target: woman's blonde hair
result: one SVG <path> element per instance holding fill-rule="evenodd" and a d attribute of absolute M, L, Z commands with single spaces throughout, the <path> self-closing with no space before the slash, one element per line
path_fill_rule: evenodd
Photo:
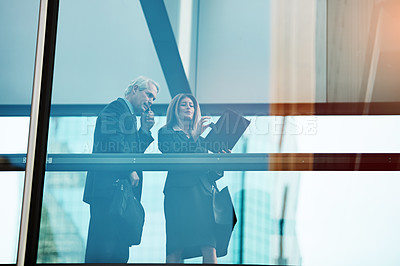
<path fill-rule="evenodd" d="M 175 126 L 180 126 L 181 122 L 179 119 L 178 111 L 179 105 L 183 99 L 188 98 L 193 101 L 194 111 L 193 118 L 190 122 L 189 128 L 189 132 L 192 134 L 196 129 L 198 121 L 200 120 L 201 114 L 200 107 L 195 97 L 191 94 L 186 94 L 182 93 L 177 95 L 176 95 L 172 100 L 168 107 L 167 112 L 167 118 L 166 127 L 171 129 Z"/>

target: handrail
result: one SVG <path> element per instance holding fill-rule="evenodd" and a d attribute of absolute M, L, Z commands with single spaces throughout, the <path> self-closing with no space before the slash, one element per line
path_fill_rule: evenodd
<path fill-rule="evenodd" d="M 220 116 L 227 108 L 232 109 L 244 115 L 253 116 L 301 116 L 316 115 L 316 116 L 331 115 L 400 115 L 400 102 L 373 102 L 369 103 L 361 102 L 338 102 L 324 103 L 321 102 L 317 103 L 275 103 L 265 104 L 259 103 L 237 104 L 233 103 L 205 104 L 200 104 L 202 112 L 202 114 Z M 52 104 L 50 116 L 96 116 L 104 108 L 106 104 Z M 6 105 L 0 104 L 0 117 L 15 116 L 30 116 L 30 105 L 16 105 L 8 104 Z M 152 105 L 152 109 L 157 116 L 165 116 L 168 104 L 156 103 Z M 368 105 L 368 112 L 363 111 L 367 103 Z"/>
<path fill-rule="evenodd" d="M 400 171 L 400 153 L 364 153 L 360 154 L 350 153 L 258 153 L 210 154 L 179 153 L 175 154 L 155 154 L 99 153 L 97 154 L 48 154 L 47 159 L 46 171 L 79 171 L 102 170 L 130 170 L 134 169 L 148 171 L 194 170 L 197 169 L 215 169 L 229 171 L 355 171 L 354 167 L 356 163 L 360 163 L 360 167 L 357 171 Z M 26 154 L 3 154 L 2 157 L 8 158 L 9 164 L 16 169 L 25 168 Z M 5 167 L 0 161 L 0 170 L 4 171 Z M 10 168 L 9 171 L 18 171 Z"/>

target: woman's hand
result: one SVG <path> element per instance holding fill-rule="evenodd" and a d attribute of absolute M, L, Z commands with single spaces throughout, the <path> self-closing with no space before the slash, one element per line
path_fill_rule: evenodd
<path fill-rule="evenodd" d="M 208 116 L 204 116 L 203 118 L 202 116 L 197 125 L 196 130 L 197 131 L 193 132 L 193 136 L 194 140 L 197 140 L 200 135 L 209 127 L 211 123 L 208 123 L 208 120 L 212 118 Z"/>

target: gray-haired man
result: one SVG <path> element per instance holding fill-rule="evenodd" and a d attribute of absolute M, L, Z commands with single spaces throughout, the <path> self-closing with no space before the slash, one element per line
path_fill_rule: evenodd
<path fill-rule="evenodd" d="M 154 114 L 150 108 L 157 96 L 159 89 L 159 85 L 154 81 L 142 76 L 140 76 L 129 84 L 125 92 L 125 97 L 117 99 L 106 106 L 97 117 L 94 135 L 93 153 L 143 153 L 154 139 L 152 138 L 150 130 L 154 124 Z M 107 171 L 89 171 L 87 176 L 83 200 L 90 205 L 90 221 L 89 226 L 85 260 L 86 263 L 126 263 L 129 258 L 129 246 L 131 245 L 122 239 L 114 220 L 108 215 L 112 196 L 113 185 L 117 179 L 126 179 L 130 180 L 136 198 L 140 201 L 142 189 L 142 173 L 133 169 L 129 171 L 123 171 L 116 169 L 111 169 Z M 141 127 L 138 131 L 136 116 L 141 116 Z"/>

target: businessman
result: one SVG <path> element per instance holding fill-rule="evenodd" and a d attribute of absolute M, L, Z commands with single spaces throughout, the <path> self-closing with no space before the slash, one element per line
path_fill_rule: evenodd
<path fill-rule="evenodd" d="M 125 91 L 123 98 L 119 98 L 107 105 L 99 114 L 97 118 L 94 134 L 93 153 L 143 153 L 154 140 L 150 131 L 154 124 L 154 114 L 150 108 L 157 96 L 159 85 L 153 80 L 141 76 L 131 82 Z M 106 171 L 89 171 L 86 180 L 83 201 L 90 204 L 90 218 L 85 259 L 85 263 L 126 263 L 129 258 L 129 244 L 121 235 L 115 222 L 109 214 L 113 188 L 113 184 L 119 179 L 127 179 L 132 186 L 135 197 L 140 201 L 143 181 L 142 173 L 133 168 L 129 171 L 122 171 L 118 169 L 110 169 Z M 137 116 L 141 116 L 141 128 L 137 130 Z"/>

